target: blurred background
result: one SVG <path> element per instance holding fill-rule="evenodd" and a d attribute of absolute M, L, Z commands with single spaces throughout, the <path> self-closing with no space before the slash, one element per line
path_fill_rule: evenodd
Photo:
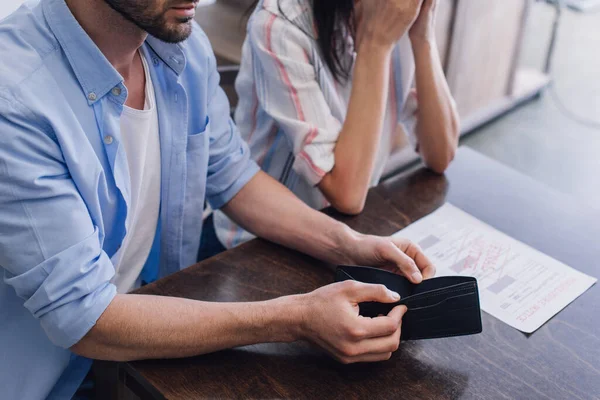
<path fill-rule="evenodd" d="M 15 10 L 20 4 L 25 2 L 22 0 L 2 0 L 0 3 L 0 18 L 3 18 Z"/>
<path fill-rule="evenodd" d="M 447 77 L 460 111 L 463 128 L 462 144 L 471 147 L 560 191 L 573 195 L 595 207 L 600 207 L 600 53 L 600 0 L 439 0 L 437 39 Z M 223 72 L 223 85 L 235 107 L 236 96 L 232 88 L 245 34 L 244 15 L 251 0 L 201 0 L 197 20 L 209 36 Z M 398 143 L 398 148 L 388 167 L 389 175 L 410 167 L 417 156 L 403 143 Z M 0 0 L 0 18 L 4 18 L 21 4 L 23 0 Z"/>

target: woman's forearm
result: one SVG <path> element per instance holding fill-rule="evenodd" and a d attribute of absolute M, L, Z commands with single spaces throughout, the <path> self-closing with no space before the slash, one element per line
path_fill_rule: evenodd
<path fill-rule="evenodd" d="M 319 185 L 320 189 L 332 205 L 340 211 L 350 214 L 355 214 L 362 211 L 374 168 L 375 160 L 380 141 L 386 107 L 389 83 L 391 47 L 380 46 L 363 43 L 357 55 L 352 84 L 352 91 L 347 114 L 334 151 L 335 159 L 335 166 L 322 180 Z"/>
<path fill-rule="evenodd" d="M 412 40 L 416 69 L 416 84 L 419 105 L 417 115 L 417 134 L 420 153 L 425 163 L 436 172 L 443 173 L 453 158 L 458 144 L 459 134 L 459 120 L 458 113 L 444 74 L 437 48 L 434 42 L 426 40 Z"/>

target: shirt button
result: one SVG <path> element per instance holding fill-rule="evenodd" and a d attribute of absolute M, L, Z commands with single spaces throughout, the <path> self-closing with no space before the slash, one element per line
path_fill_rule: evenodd
<path fill-rule="evenodd" d="M 156 67 L 157 66 L 159 65 L 159 61 L 158 58 L 154 57 L 153 58 L 153 63 Z"/>
<path fill-rule="evenodd" d="M 111 92 L 114 96 L 120 96 L 121 92 L 121 89 L 118 87 L 116 87 L 112 89 Z"/>
<path fill-rule="evenodd" d="M 88 95 L 88 99 L 91 101 L 95 101 L 97 99 L 97 95 L 93 92 L 90 92 Z"/>
<path fill-rule="evenodd" d="M 104 138 L 104 143 L 108 145 L 112 144 L 113 142 L 113 137 L 109 135 L 106 135 Z"/>

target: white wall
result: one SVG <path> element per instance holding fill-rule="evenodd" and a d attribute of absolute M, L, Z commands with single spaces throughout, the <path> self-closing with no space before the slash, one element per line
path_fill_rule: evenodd
<path fill-rule="evenodd" d="M 18 8 L 18 6 L 22 4 L 26 0 L 0 0 L 0 19 L 4 18 Z"/>

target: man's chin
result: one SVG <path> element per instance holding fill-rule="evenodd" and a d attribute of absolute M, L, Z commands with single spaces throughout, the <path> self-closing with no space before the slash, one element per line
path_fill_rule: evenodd
<path fill-rule="evenodd" d="M 192 17 L 186 21 L 183 21 L 175 23 L 170 27 L 155 31 L 156 30 L 149 31 L 147 32 L 151 35 L 162 41 L 169 43 L 177 43 L 181 42 L 185 40 L 191 35 L 192 31 L 192 22 L 191 24 Z"/>

